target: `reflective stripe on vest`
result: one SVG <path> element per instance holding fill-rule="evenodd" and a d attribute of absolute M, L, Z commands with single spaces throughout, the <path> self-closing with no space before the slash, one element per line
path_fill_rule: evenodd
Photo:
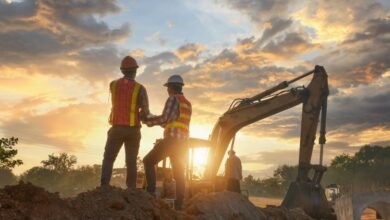
<path fill-rule="evenodd" d="M 189 128 L 189 127 L 192 111 L 191 103 L 182 95 L 175 95 L 175 96 L 179 102 L 179 117 L 174 121 L 168 123 L 165 127 L 166 128 L 177 128 L 185 130 L 185 132 L 187 132 L 188 134 Z"/>
<path fill-rule="evenodd" d="M 134 81 L 122 78 L 112 82 L 110 86 L 111 93 L 112 107 L 112 125 L 119 125 L 138 126 L 140 125 L 138 117 L 139 112 L 138 111 L 138 102 L 137 104 L 139 90 L 140 88 L 140 84 Z"/>

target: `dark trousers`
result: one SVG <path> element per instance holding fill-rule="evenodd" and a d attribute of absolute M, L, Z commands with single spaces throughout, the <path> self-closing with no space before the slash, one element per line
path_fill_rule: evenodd
<path fill-rule="evenodd" d="M 108 134 L 102 165 L 101 185 L 108 185 L 110 181 L 114 162 L 119 152 L 122 145 L 125 144 L 125 152 L 127 171 L 126 185 L 130 188 L 136 188 L 137 172 L 137 168 L 136 164 L 140 142 L 141 136 L 139 127 L 119 126 L 114 125 L 109 129 Z"/>
<path fill-rule="evenodd" d="M 227 191 L 229 191 L 234 192 L 241 193 L 240 184 L 239 180 L 237 179 L 229 178 L 227 181 Z"/>
<path fill-rule="evenodd" d="M 176 182 L 176 197 L 175 208 L 180 209 L 182 205 L 184 197 L 185 189 L 185 166 L 187 158 L 187 142 L 186 140 L 170 138 L 166 138 L 157 143 L 154 147 L 143 159 L 144 165 L 147 184 L 146 188 L 148 192 L 154 193 L 156 188 L 156 180 L 155 165 L 165 158 L 169 157 L 172 167 L 173 172 L 173 176 Z"/>

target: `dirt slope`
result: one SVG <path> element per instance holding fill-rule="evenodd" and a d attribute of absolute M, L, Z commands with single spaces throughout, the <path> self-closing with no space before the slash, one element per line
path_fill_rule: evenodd
<path fill-rule="evenodd" d="M 145 192 L 141 190 L 125 190 L 114 187 L 99 187 L 94 190 L 83 193 L 74 198 L 62 199 L 55 193 L 50 193 L 41 188 L 28 183 L 22 182 L 14 186 L 7 186 L 3 189 L 0 189 L 0 219 L 13 219 L 50 220 L 85 219 L 102 220 L 110 219 L 114 220 L 141 219 L 194 219 L 185 214 L 171 209 L 162 200 L 156 199 Z"/>
<path fill-rule="evenodd" d="M 185 208 L 185 212 L 190 215 L 194 215 L 199 219 L 208 219 L 212 220 L 217 219 L 253 219 L 282 220 L 286 219 L 290 220 L 310 220 L 311 218 L 300 209 L 288 210 L 285 208 L 274 206 L 269 206 L 265 208 L 259 208 L 255 206 L 244 196 L 240 194 L 229 192 L 218 192 L 205 195 L 197 195 L 190 200 Z"/>
<path fill-rule="evenodd" d="M 278 207 L 259 208 L 255 206 L 245 197 L 237 193 L 225 192 L 212 193 L 207 195 L 197 195 L 187 202 L 187 204 L 182 212 L 176 211 L 170 208 L 163 200 L 157 199 L 142 190 L 124 190 L 120 188 L 112 187 L 99 187 L 93 190 L 82 193 L 73 198 L 62 199 L 55 193 L 50 193 L 41 188 L 28 183 L 21 182 L 17 185 L 13 186 L 7 186 L 0 190 L 0 219 L 31 220 L 72 220 L 83 219 L 104 220 L 108 219 L 112 220 L 153 219 L 167 219 L 171 220 L 192 219 L 267 219 L 311 219 L 301 210 L 289 210 Z"/>

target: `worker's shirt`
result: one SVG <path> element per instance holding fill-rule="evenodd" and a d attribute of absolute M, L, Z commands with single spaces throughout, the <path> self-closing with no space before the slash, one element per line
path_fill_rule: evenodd
<path fill-rule="evenodd" d="M 165 104 L 164 109 L 161 115 L 159 116 L 155 116 L 146 120 L 146 124 L 150 126 L 157 125 L 161 125 L 159 126 L 165 127 L 166 124 L 177 119 L 178 119 L 180 113 L 179 110 L 179 102 L 176 97 L 174 95 L 170 96 L 169 96 Z M 174 128 L 165 128 L 164 131 L 164 138 L 177 138 L 181 139 L 184 138 L 188 138 L 188 134 L 184 133 L 182 129 L 173 127 Z"/>
<path fill-rule="evenodd" d="M 232 157 L 230 157 L 226 160 L 225 167 L 225 177 L 229 179 L 234 179 L 241 180 L 242 178 L 242 169 L 241 160 L 236 156 Z"/>
<path fill-rule="evenodd" d="M 150 114 L 148 97 L 147 92 L 144 86 L 140 84 L 139 92 L 138 93 L 137 100 L 138 108 L 140 109 L 139 116 L 139 117 L 141 121 L 145 121 L 146 116 Z M 124 115 L 128 116 L 129 113 L 126 110 L 127 109 L 120 109 L 127 112 L 119 112 L 119 116 Z M 132 78 L 124 77 L 125 79 L 130 81 L 134 81 L 134 79 Z M 110 114 L 110 124 L 112 124 L 112 118 Z M 112 115 L 112 112 L 111 113 Z M 139 125 L 140 127 L 140 124 Z"/>

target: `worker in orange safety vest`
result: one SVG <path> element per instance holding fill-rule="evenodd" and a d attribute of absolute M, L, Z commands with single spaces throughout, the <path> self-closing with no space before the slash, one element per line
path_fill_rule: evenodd
<path fill-rule="evenodd" d="M 111 177 L 114 162 L 122 145 L 124 144 L 125 149 L 127 172 L 126 184 L 128 188 L 136 188 L 137 172 L 136 164 L 140 143 L 141 136 L 140 131 L 141 125 L 140 121 L 147 117 L 149 114 L 149 106 L 147 93 L 145 87 L 136 81 L 135 77 L 138 67 L 136 60 L 130 56 L 125 56 L 121 63 L 120 69 L 124 76 L 110 83 L 110 88 L 112 107 L 109 122 L 112 126 L 108 131 L 108 135 L 105 147 L 104 156 L 102 164 L 101 185 L 109 185 Z"/>
<path fill-rule="evenodd" d="M 155 165 L 168 156 L 172 166 L 173 176 L 176 182 L 176 194 L 175 209 L 181 209 L 184 197 L 185 187 L 185 177 L 184 175 L 188 149 L 187 142 L 189 135 L 189 129 L 192 111 L 192 107 L 191 104 L 184 95 L 182 91 L 184 84 L 182 77 L 178 75 L 172 75 L 165 84 L 169 96 L 165 104 L 164 110 L 160 116 L 156 116 L 146 119 L 146 124 L 149 126 L 159 125 L 164 127 L 164 138 L 156 143 L 154 147 L 143 159 L 145 171 L 147 186 L 146 188 L 149 193 L 154 194 L 156 187 L 156 180 Z"/>

